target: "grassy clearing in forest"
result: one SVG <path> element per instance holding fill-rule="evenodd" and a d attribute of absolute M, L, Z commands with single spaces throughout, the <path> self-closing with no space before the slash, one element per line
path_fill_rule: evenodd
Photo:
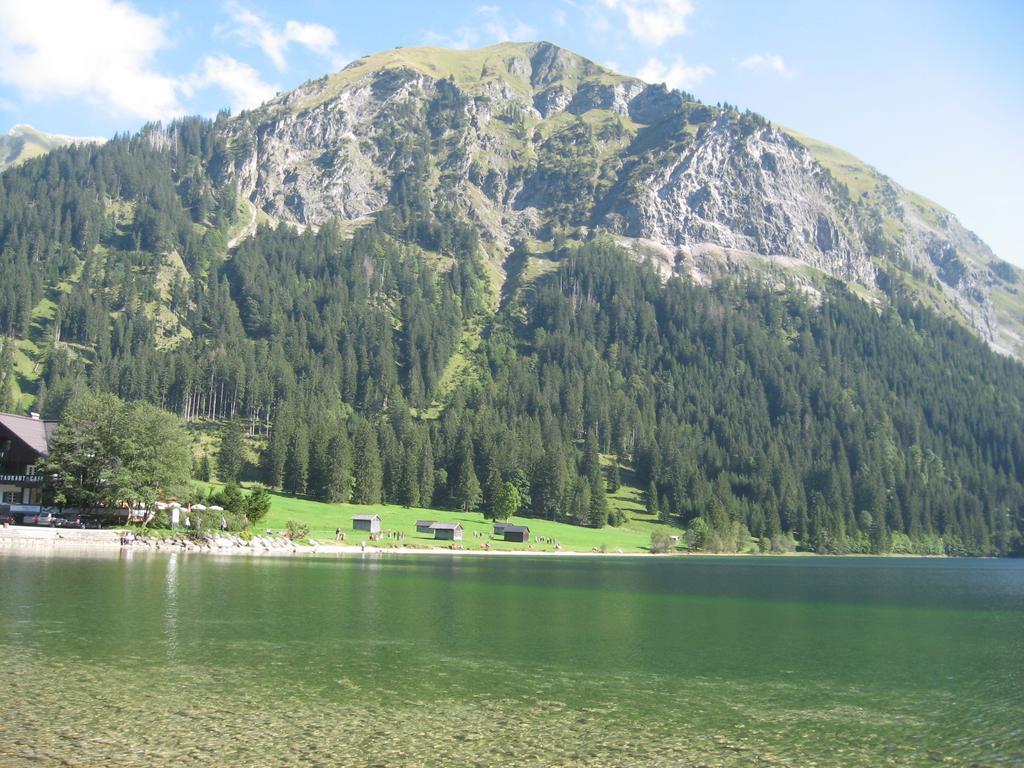
<path fill-rule="evenodd" d="M 489 542 L 493 550 L 556 551 L 554 542 L 538 542 L 537 537 L 556 540 L 561 546 L 561 551 L 590 552 L 594 550 L 612 552 L 643 553 L 648 551 L 652 531 L 662 531 L 671 535 L 681 535 L 681 529 L 658 522 L 657 517 L 646 513 L 641 492 L 629 486 L 622 486 L 617 492 L 608 494 L 609 507 L 623 510 L 628 518 L 622 526 L 597 529 L 533 518 L 515 517 L 509 522 L 530 527 L 532 540 L 524 545 L 491 538 L 493 522 L 479 513 L 388 505 L 330 504 L 273 492 L 270 512 L 256 527 L 257 532 L 286 530 L 289 520 L 299 521 L 309 527 L 308 538 L 324 544 L 335 542 L 335 530 L 339 528 L 345 533 L 345 545 L 357 545 L 366 540 L 367 547 L 403 546 L 407 548 L 447 547 L 451 542 L 435 541 L 431 535 L 416 533 L 416 520 L 461 523 L 464 529 L 463 546 L 467 549 L 480 549 L 483 542 Z M 406 534 L 403 540 L 387 539 L 371 542 L 366 531 L 353 531 L 352 516 L 378 513 L 382 519 L 382 531 L 397 531 Z M 221 488 L 219 483 L 202 483 L 203 488 Z M 474 537 L 474 532 L 483 532 L 483 538 Z"/>

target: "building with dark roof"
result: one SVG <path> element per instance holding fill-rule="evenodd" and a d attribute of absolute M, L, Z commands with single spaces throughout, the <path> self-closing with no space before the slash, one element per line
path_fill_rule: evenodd
<path fill-rule="evenodd" d="M 435 522 L 430 526 L 434 533 L 434 538 L 438 540 L 444 540 L 461 541 L 463 538 L 463 528 L 460 523 L 455 523 Z"/>
<path fill-rule="evenodd" d="M 415 523 L 416 532 L 421 533 L 433 533 L 432 527 L 436 521 L 426 520 L 417 520 Z"/>
<path fill-rule="evenodd" d="M 10 414 L 0 414 L 0 503 L 10 505 L 12 512 L 38 511 L 42 503 L 41 489 L 43 478 L 36 470 L 37 464 L 48 456 L 50 440 L 58 422 L 41 420 L 37 413 L 27 417 Z"/>
<path fill-rule="evenodd" d="M 511 525 L 506 525 L 504 529 L 503 536 L 505 541 L 525 543 L 529 541 L 530 531 L 529 527 L 525 526 Z"/>

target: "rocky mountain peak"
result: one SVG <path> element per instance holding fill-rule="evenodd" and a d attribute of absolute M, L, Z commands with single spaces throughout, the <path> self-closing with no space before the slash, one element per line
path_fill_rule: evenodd
<path fill-rule="evenodd" d="M 702 104 L 688 95 L 613 72 L 577 54 L 547 42 L 507 43 L 462 52 L 430 47 L 396 49 L 368 56 L 225 124 L 232 155 L 221 174 L 270 219 L 315 227 L 331 219 L 363 221 L 411 190 L 473 221 L 498 271 L 515 242 L 548 243 L 556 236 L 584 240 L 602 232 L 636 244 L 653 256 L 664 274 L 686 271 L 699 278 L 737 271 L 782 271 L 811 286 L 823 278 L 841 279 L 876 301 L 893 286 L 962 321 L 1003 351 L 1024 356 L 1024 307 L 1018 271 L 1000 261 L 946 210 L 904 189 L 854 157 L 750 113 Z"/>

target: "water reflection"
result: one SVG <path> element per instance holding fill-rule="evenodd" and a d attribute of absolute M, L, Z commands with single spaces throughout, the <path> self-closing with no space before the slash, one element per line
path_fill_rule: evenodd
<path fill-rule="evenodd" d="M 166 657 L 169 663 L 178 660 L 178 580 L 179 554 L 172 554 L 167 557 L 163 599 L 164 611 L 164 626 Z"/>

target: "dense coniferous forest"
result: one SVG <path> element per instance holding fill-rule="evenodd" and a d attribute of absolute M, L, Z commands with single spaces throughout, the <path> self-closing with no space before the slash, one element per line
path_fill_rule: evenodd
<path fill-rule="evenodd" d="M 259 447 L 260 465 L 245 467 L 238 444 L 220 448 L 230 474 L 324 500 L 431 505 L 494 512 L 508 483 L 516 488 L 526 514 L 599 527 L 622 522 L 604 491 L 626 478 L 646 492 L 648 510 L 689 529 L 703 548 L 729 550 L 753 536 L 767 549 L 793 546 L 824 552 L 1020 553 L 1024 488 L 1024 370 L 952 323 L 898 298 L 877 308 L 832 283 L 815 296 L 792 286 L 774 290 L 755 280 L 725 280 L 708 289 L 677 277 L 663 282 L 654 269 L 608 241 L 560 244 L 556 268 L 506 299 L 497 312 L 476 230 L 426 194 L 424 152 L 432 136 L 392 137 L 409 171 L 395 179 L 389 206 L 367 225 L 328 224 L 316 231 L 264 226 L 232 248 L 227 245 L 240 217 L 236 191 L 217 176 L 230 151 L 217 137 L 216 123 L 191 118 L 94 147 L 63 148 L 0 175 L 0 409 L 16 408 L 17 380 L 47 417 L 58 417 L 76 393 L 92 388 L 159 405 L 191 423 L 216 424 L 226 440 Z M 27 373 L 16 342 L 35 347 L 35 378 Z M 481 335 L 479 346 L 460 348 L 469 333 Z M 439 106 L 433 121 L 455 119 Z"/>

